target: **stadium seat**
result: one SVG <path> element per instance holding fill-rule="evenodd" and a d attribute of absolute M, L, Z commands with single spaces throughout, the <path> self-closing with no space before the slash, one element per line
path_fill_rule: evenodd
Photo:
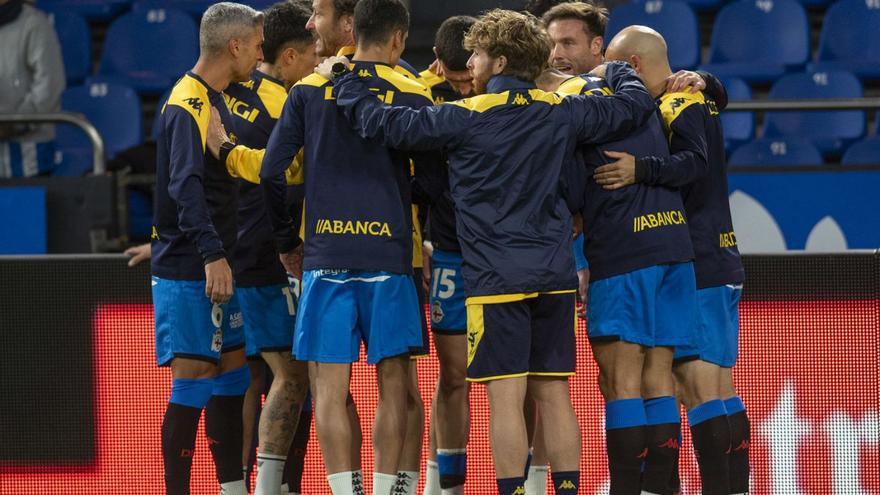
<path fill-rule="evenodd" d="M 866 121 L 865 113 L 861 111 L 814 111 L 812 112 L 767 112 L 765 120 L 765 137 L 802 137 L 809 140 L 826 156 L 839 156 L 847 145 L 865 135 Z M 863 94 L 862 86 L 858 79 L 849 72 L 828 72 L 789 74 L 777 81 L 771 88 L 769 95 L 770 99 L 851 98 L 861 98 Z"/>
<path fill-rule="evenodd" d="M 107 82 L 88 83 L 68 89 L 62 94 L 62 107 L 64 111 L 83 114 L 95 127 L 103 138 L 106 158 L 111 159 L 119 152 L 142 142 L 143 135 L 141 106 L 139 97 L 134 90 L 129 87 Z M 92 169 L 92 148 L 90 142 L 83 132 L 73 125 L 57 125 L 56 146 L 63 158 L 56 175 L 83 175 Z"/>
<path fill-rule="evenodd" d="M 848 148 L 842 158 L 841 163 L 845 165 L 880 165 L 880 136 L 874 136 L 855 143 Z"/>
<path fill-rule="evenodd" d="M 216 2 L 213 0 L 135 0 L 132 6 L 132 11 L 139 12 L 152 9 L 165 8 L 171 8 L 183 11 L 199 19 L 206 9 Z"/>
<path fill-rule="evenodd" d="M 107 21 L 114 18 L 126 10 L 131 5 L 131 0 L 39 0 L 37 3 L 38 8 L 56 11 L 59 10 L 76 13 L 90 20 L 99 21 Z"/>
<path fill-rule="evenodd" d="M 621 29 L 633 24 L 648 26 L 658 31 L 665 39 L 668 45 L 669 60 L 673 70 L 694 68 L 699 63 L 700 49 L 699 33 L 697 17 L 691 8 L 685 3 L 678 0 L 650 0 L 642 3 L 630 3 L 619 6 L 611 12 L 606 30 L 606 42 L 611 40 Z"/>
<path fill-rule="evenodd" d="M 825 14 L 819 44 L 817 62 L 809 66 L 813 71 L 847 70 L 864 79 L 880 79 L 880 2 L 871 0 L 841 0 L 830 7 Z"/>
<path fill-rule="evenodd" d="M 100 74 L 109 80 L 130 85 L 141 93 L 158 94 L 170 87 L 179 77 L 192 67 L 198 57 L 198 29 L 192 17 L 184 12 L 174 9 L 158 8 L 133 11 L 115 20 L 108 29 L 101 62 Z"/>
<path fill-rule="evenodd" d="M 728 161 L 731 166 L 754 165 L 785 166 L 790 165 L 823 165 L 823 160 L 821 154 L 810 142 L 798 138 L 776 139 L 769 139 L 765 138 L 746 143 L 735 150 Z"/>
<path fill-rule="evenodd" d="M 89 27 L 84 18 L 77 13 L 61 9 L 48 12 L 48 16 L 59 38 L 67 83 L 70 86 L 81 83 L 91 72 L 91 35 Z"/>
<path fill-rule="evenodd" d="M 737 0 L 721 9 L 715 20 L 713 29 L 708 63 L 701 68 L 721 77 L 739 77 L 750 83 L 766 83 L 774 81 L 788 71 L 797 70 L 803 67 L 810 53 L 808 20 L 804 7 L 794 0 Z"/>
<path fill-rule="evenodd" d="M 734 149 L 745 142 L 753 139 L 755 128 L 755 117 L 753 113 L 749 112 L 730 112 L 724 111 L 720 116 L 723 128 L 726 146 L 729 151 Z M 728 94 L 729 101 L 741 101 L 753 99 L 751 89 L 742 79 L 733 79 L 726 79 L 721 82 L 723 82 Z"/>

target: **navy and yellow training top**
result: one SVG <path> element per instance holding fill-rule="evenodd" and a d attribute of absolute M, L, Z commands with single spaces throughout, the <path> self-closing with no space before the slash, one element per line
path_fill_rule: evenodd
<path fill-rule="evenodd" d="M 385 105 L 373 98 L 366 80 L 357 71 L 340 78 L 336 84 L 337 103 L 360 133 L 392 148 L 425 150 L 445 149 L 449 157 L 450 186 L 457 216 L 457 234 L 462 247 L 465 288 L 469 297 L 574 290 L 577 286 L 572 249 L 572 218 L 560 178 L 566 174 L 565 167 L 577 165 L 572 158 L 577 146 L 618 139 L 640 125 L 656 111 L 655 104 L 634 72 L 623 64 L 613 63 L 607 67 L 607 77 L 616 94 L 606 98 L 576 96 L 566 97 L 536 89 L 534 83 L 507 76 L 495 76 L 489 81 L 486 94 L 451 103 L 416 110 Z"/>
<path fill-rule="evenodd" d="M 211 117 L 211 106 L 217 109 L 226 128 L 233 127 L 222 93 L 213 90 L 196 74 L 189 72 L 176 83 L 160 115 L 160 129 L 157 144 L 157 167 L 152 239 L 152 273 L 160 278 L 182 280 L 199 280 L 205 278 L 204 264 L 228 256 L 236 242 L 236 205 L 237 185 L 224 166 L 206 151 L 207 128 Z"/>
<path fill-rule="evenodd" d="M 584 253 L 589 263 L 591 282 L 656 265 L 688 261 L 694 258 L 687 221 L 681 195 L 677 189 L 660 185 L 635 184 L 615 190 L 606 190 L 592 178 L 597 167 L 613 162 L 604 152 L 609 151 L 627 152 L 638 158 L 645 156 L 669 157 L 669 152 L 663 125 L 659 116 L 655 114 L 643 125 L 620 140 L 580 149 L 586 173 L 586 184 L 582 214 L 584 221 Z M 603 97 L 613 93 L 604 79 L 588 76 L 571 77 L 559 87 L 558 92 L 572 95 L 579 94 Z"/>
<path fill-rule="evenodd" d="M 262 191 L 257 184 L 239 179 L 238 226 L 238 238 L 233 254 L 236 286 L 245 287 L 274 285 L 287 283 L 287 277 L 275 247 L 273 233 L 266 209 Z M 232 115 L 233 127 L 229 129 L 236 144 L 259 150 L 265 149 L 272 131 L 281 113 L 287 94 L 283 82 L 259 71 L 255 71 L 248 82 L 231 84 L 224 92 L 228 109 Z M 289 199 L 293 199 L 294 209 L 291 213 L 293 220 L 298 223 L 301 212 L 301 201 L 294 201 L 297 194 L 302 195 L 301 186 L 292 186 L 288 191 Z"/>
<path fill-rule="evenodd" d="M 449 252 L 460 252 L 461 249 L 457 238 L 454 205 L 449 187 L 448 169 L 442 166 L 440 180 L 442 187 L 442 192 L 431 205 L 428 214 L 428 236 L 434 248 Z M 435 105 L 447 102 L 457 101 L 463 98 L 443 77 L 427 70 L 420 73 L 421 81 L 430 88 Z M 445 163 L 445 154 L 442 159 Z"/>
<path fill-rule="evenodd" d="M 745 277 L 732 224 L 728 196 L 727 167 L 721 123 L 715 101 L 701 92 L 663 94 L 658 101 L 670 145 L 671 157 L 642 157 L 636 161 L 636 181 L 649 185 L 661 185 L 681 189 L 692 242 L 696 257 L 695 268 L 698 288 L 742 283 Z"/>
<path fill-rule="evenodd" d="M 305 269 L 347 269 L 412 274 L 413 235 L 410 154 L 389 149 L 378 143 L 367 141 L 354 132 L 337 105 L 330 81 L 314 73 L 294 85 L 277 124 L 270 138 L 260 174 L 277 242 L 282 245 L 293 237 L 291 218 L 284 206 L 285 171 L 300 148 L 304 149 L 303 172 L 305 183 Z M 373 100 L 377 97 L 390 104 L 418 108 L 432 105 L 430 90 L 396 72 L 394 68 L 380 63 L 356 62 L 353 69 L 368 82 L 367 91 Z M 421 160 L 416 160 L 416 174 L 420 165 Z"/>

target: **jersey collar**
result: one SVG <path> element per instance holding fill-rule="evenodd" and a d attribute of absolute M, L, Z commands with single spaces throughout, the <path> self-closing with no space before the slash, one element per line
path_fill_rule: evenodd
<path fill-rule="evenodd" d="M 344 46 L 338 51 L 337 56 L 340 57 L 346 57 L 350 59 L 354 54 L 356 50 L 356 47 L 352 45 L 348 46 Z"/>
<path fill-rule="evenodd" d="M 512 76 L 500 75 L 496 75 L 491 78 L 488 83 L 486 89 L 486 93 L 499 93 L 510 90 L 523 89 L 533 89 L 537 87 L 533 81 L 525 81 Z"/>

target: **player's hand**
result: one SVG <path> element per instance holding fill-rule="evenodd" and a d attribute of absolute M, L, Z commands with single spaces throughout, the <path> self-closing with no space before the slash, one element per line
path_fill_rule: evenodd
<path fill-rule="evenodd" d="M 224 304 L 231 298 L 233 291 L 233 278 L 231 269 L 225 257 L 221 258 L 205 265 L 206 283 L 205 293 L 212 303 L 219 304 Z"/>
<path fill-rule="evenodd" d="M 124 254 L 130 257 L 128 264 L 129 267 L 133 267 L 146 260 L 151 258 L 151 244 L 149 243 L 131 247 L 124 251 Z"/>
<path fill-rule="evenodd" d="M 303 248 L 302 243 L 300 246 L 286 253 L 280 253 L 279 258 L 286 272 L 296 278 L 302 280 Z"/>
<path fill-rule="evenodd" d="M 315 72 L 323 77 L 327 79 L 332 79 L 332 70 L 334 65 L 338 63 L 349 64 L 349 60 L 345 57 L 333 56 L 334 57 L 329 57 L 322 62 L 316 67 Z"/>
<path fill-rule="evenodd" d="M 666 93 L 682 92 L 684 91 L 691 93 L 704 90 L 706 86 L 705 80 L 697 73 L 692 71 L 680 70 L 666 78 Z"/>
<path fill-rule="evenodd" d="M 572 239 L 576 238 L 583 233 L 583 218 L 580 213 L 576 213 L 573 217 L 572 235 Z"/>
<path fill-rule="evenodd" d="M 430 66 L 426 69 L 430 72 L 434 74 L 443 77 L 443 67 L 438 57 L 429 65 Z"/>
<path fill-rule="evenodd" d="M 216 108 L 212 106 L 211 109 L 211 117 L 208 128 L 208 132 L 206 141 L 206 145 L 211 154 L 216 158 L 220 158 L 220 150 L 222 143 L 230 141 L 224 126 L 223 125 L 219 113 Z"/>
<path fill-rule="evenodd" d="M 597 168 L 593 176 L 594 180 L 606 190 L 615 190 L 635 183 L 635 160 L 634 156 L 624 152 L 608 151 L 604 153 L 609 157 L 617 159 L 617 161 L 611 163 Z"/>
<path fill-rule="evenodd" d="M 586 319 L 586 306 L 588 302 L 588 288 L 589 284 L 590 274 L 588 267 L 577 271 L 578 281 L 578 294 L 579 298 L 582 303 L 578 311 L 578 316 L 583 319 Z"/>
<path fill-rule="evenodd" d="M 605 78 L 606 72 L 607 62 L 601 64 L 597 66 L 591 71 L 590 70 L 589 75 L 596 77 Z"/>

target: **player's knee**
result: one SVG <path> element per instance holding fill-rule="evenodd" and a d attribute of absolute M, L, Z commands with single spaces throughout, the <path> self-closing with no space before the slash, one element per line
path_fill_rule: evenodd
<path fill-rule="evenodd" d="M 215 364 L 205 361 L 191 359 L 175 358 L 172 364 L 172 372 L 173 378 L 192 379 L 209 379 L 214 377 L 217 373 L 218 368 Z"/>
<path fill-rule="evenodd" d="M 450 367 L 445 369 L 441 368 L 438 381 L 438 387 L 441 395 L 448 396 L 464 391 L 467 387 L 466 376 L 466 368 L 457 369 L 457 368 Z"/>
<path fill-rule="evenodd" d="M 627 370 L 610 368 L 610 370 L 600 371 L 599 378 L 599 387 L 605 400 L 617 400 L 621 399 L 641 397 L 641 373 L 629 372 Z"/>
<path fill-rule="evenodd" d="M 674 381 L 671 370 L 645 370 L 642 376 L 642 395 L 646 398 L 650 398 L 668 396 L 673 396 L 675 393 Z"/>

